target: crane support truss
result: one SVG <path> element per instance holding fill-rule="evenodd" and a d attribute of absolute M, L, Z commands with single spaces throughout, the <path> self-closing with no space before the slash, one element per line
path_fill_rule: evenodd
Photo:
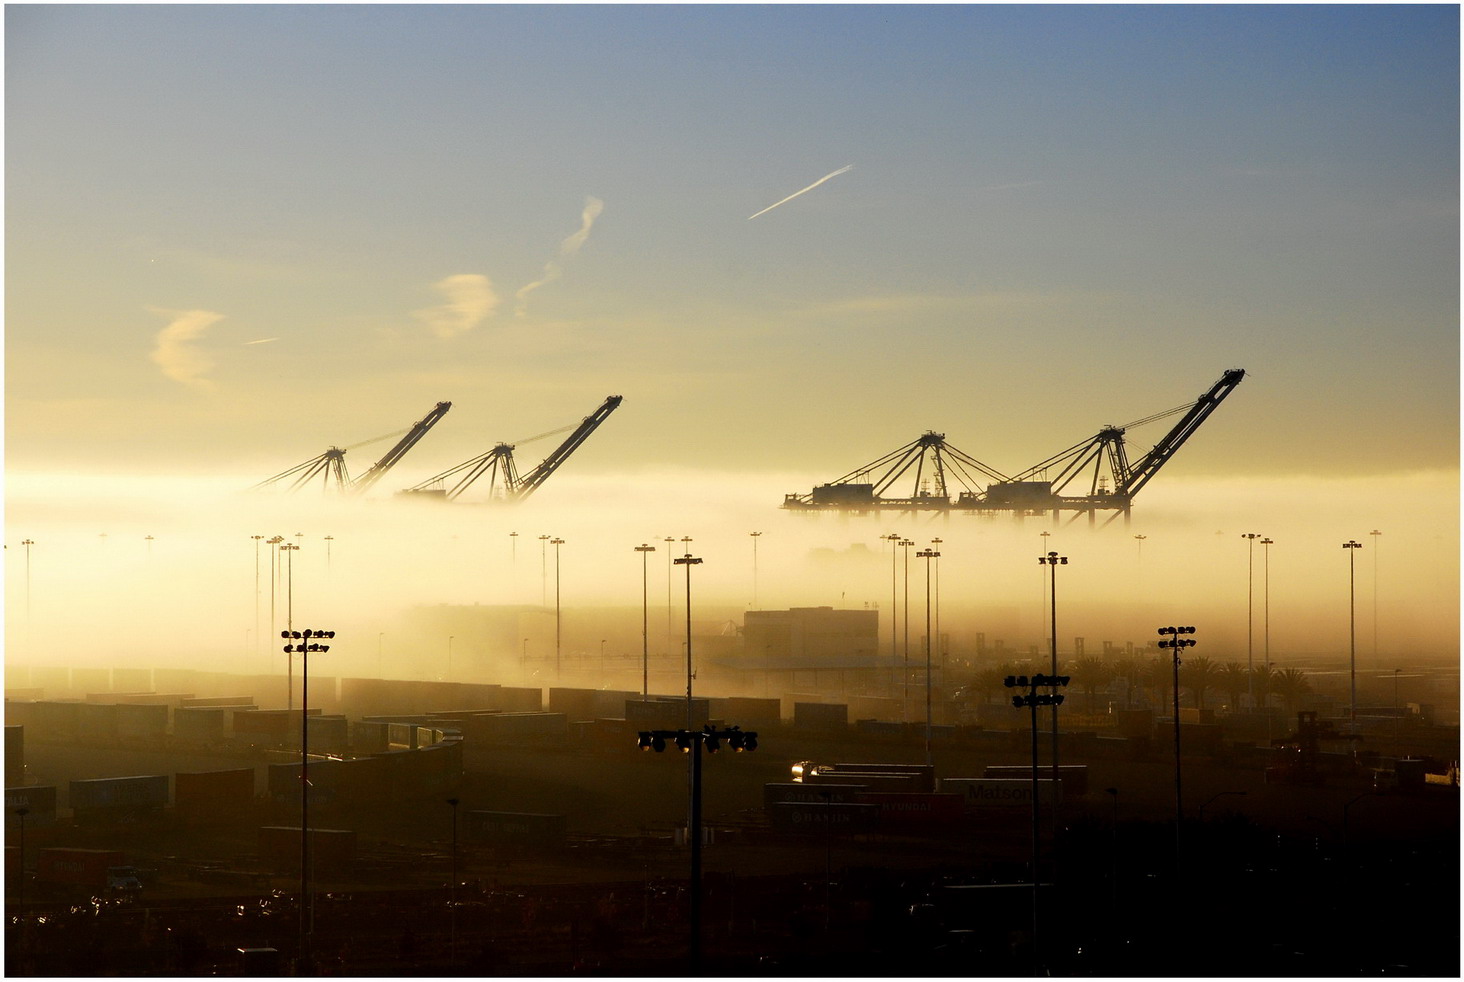
<path fill-rule="evenodd" d="M 491 450 L 430 478 L 399 493 L 406 495 L 439 496 L 452 501 L 485 474 L 489 474 L 489 500 L 522 501 L 534 493 L 622 402 L 622 395 L 608 396 L 597 410 L 573 428 L 573 432 L 535 468 L 521 476 L 517 472 L 513 456 L 516 444 L 500 443 Z M 564 431 L 565 427 L 520 442 L 527 442 Z M 448 481 L 455 481 L 449 489 Z"/>
<path fill-rule="evenodd" d="M 795 510 L 835 510 L 861 512 L 877 510 L 938 511 L 956 510 L 971 513 L 1009 513 L 1019 517 L 1049 514 L 1058 521 L 1064 511 L 1087 515 L 1092 524 L 1100 511 L 1110 513 L 1106 523 L 1121 515 L 1127 520 L 1135 494 L 1146 485 L 1241 381 L 1245 370 L 1230 369 L 1197 401 L 1120 426 L 1105 426 L 1091 437 L 1009 478 L 945 443 L 943 434 L 928 432 L 915 441 L 832 482 L 815 487 L 810 494 L 786 494 L 783 507 Z M 1146 454 L 1130 464 L 1124 438 L 1128 429 L 1180 414 L 1181 418 Z M 914 490 L 907 496 L 885 495 L 900 478 L 914 479 Z M 984 488 L 975 487 L 975 473 L 991 479 Z M 953 500 L 946 477 L 962 485 Z"/>
<path fill-rule="evenodd" d="M 451 402 L 439 402 L 430 413 L 407 430 L 372 439 L 346 448 L 332 447 L 323 453 L 253 486 L 250 490 L 258 490 L 289 481 L 287 491 L 296 491 L 320 477 L 326 490 L 360 492 L 365 491 L 410 450 L 451 407 Z M 350 480 L 343 457 L 349 450 L 398 435 L 403 436 L 384 456 L 355 481 Z"/>

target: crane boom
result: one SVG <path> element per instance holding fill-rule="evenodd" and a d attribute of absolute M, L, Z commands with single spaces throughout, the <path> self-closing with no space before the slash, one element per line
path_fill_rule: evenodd
<path fill-rule="evenodd" d="M 351 491 L 358 493 L 366 491 L 410 450 L 447 412 L 451 407 L 451 402 L 438 402 L 433 410 L 411 427 L 403 438 L 369 469 L 351 484 Z"/>
<path fill-rule="evenodd" d="M 608 396 L 605 401 L 572 432 L 569 437 L 537 466 L 522 477 L 510 490 L 508 497 L 517 500 L 523 500 L 530 496 L 590 435 L 622 402 L 622 395 Z"/>
<path fill-rule="evenodd" d="M 1201 424 L 1238 385 L 1245 375 L 1243 369 L 1232 369 L 1225 372 L 1209 390 L 1197 400 L 1189 410 L 1176 424 L 1148 453 L 1138 460 L 1123 478 L 1117 491 L 1129 499 L 1139 491 L 1179 449 Z"/>

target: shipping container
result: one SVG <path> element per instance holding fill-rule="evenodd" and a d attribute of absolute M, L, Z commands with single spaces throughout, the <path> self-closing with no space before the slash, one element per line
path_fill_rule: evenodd
<path fill-rule="evenodd" d="M 160 811 L 169 800 L 169 775 L 146 775 L 71 781 L 69 787 L 68 805 L 79 819 L 86 813 L 143 813 Z"/>
<path fill-rule="evenodd" d="M 116 706 L 117 714 L 116 718 L 118 736 L 124 739 L 161 739 L 167 732 L 170 713 L 170 706 L 159 704 L 125 704 Z"/>
<path fill-rule="evenodd" d="M 820 803 L 826 801 L 838 803 L 850 803 L 855 801 L 856 795 L 867 790 L 863 784 L 822 784 L 814 785 L 796 782 L 768 783 L 764 785 L 764 807 L 769 809 L 772 805 L 788 802 L 803 802 Z"/>
<path fill-rule="evenodd" d="M 1064 797 L 1079 797 L 1087 794 L 1088 786 L 1088 770 L 1086 765 L 1060 765 L 1057 769 Z M 992 765 L 984 768 L 982 777 L 1002 779 L 1025 780 L 1030 782 L 1031 772 L 1031 765 Z M 1050 765 L 1039 766 L 1039 779 L 1051 779 L 1052 769 Z"/>
<path fill-rule="evenodd" d="M 543 694 L 541 689 L 534 687 L 504 687 L 499 690 L 499 703 L 496 707 L 506 713 L 537 713 L 543 711 Z"/>
<path fill-rule="evenodd" d="M 464 720 L 464 738 L 470 741 L 475 749 L 560 742 L 568 739 L 568 720 L 562 713 L 509 713 L 505 712 Z"/>
<path fill-rule="evenodd" d="M 768 810 L 770 823 L 775 831 L 814 834 L 853 834 L 874 832 L 878 827 L 880 810 L 878 805 L 847 802 L 814 803 L 810 802 L 783 802 L 772 805 Z"/>
<path fill-rule="evenodd" d="M 1032 781 L 1028 780 L 985 778 L 941 778 L 940 791 L 961 795 L 967 809 L 1002 807 L 1030 808 L 1032 801 Z M 1058 796 L 1055 792 L 1056 784 L 1050 778 L 1039 778 L 1037 783 L 1039 807 L 1050 807 Z"/>
<path fill-rule="evenodd" d="M 473 841 L 494 847 L 555 848 L 563 845 L 566 837 L 566 816 L 559 814 L 538 814 L 473 810 L 464 813 L 466 836 Z"/>
<path fill-rule="evenodd" d="M 350 749 L 348 720 L 344 716 L 334 715 L 311 716 L 307 723 L 308 748 L 313 753 L 344 754 Z"/>
<path fill-rule="evenodd" d="M 219 707 L 231 707 L 252 706 L 256 704 L 253 696 L 240 695 L 238 696 L 215 696 L 186 698 L 179 701 L 179 708 Z"/>
<path fill-rule="evenodd" d="M 373 754 L 386 751 L 389 746 L 388 731 L 389 723 L 360 720 L 350 720 L 349 725 L 350 746 L 353 752 L 360 754 Z"/>
<path fill-rule="evenodd" d="M 951 822 L 960 818 L 964 811 L 964 795 L 952 792 L 938 793 L 861 792 L 856 798 L 857 803 L 877 805 L 880 810 L 880 826 L 884 829 L 896 829 L 919 828 Z"/>
<path fill-rule="evenodd" d="M 219 707 L 184 707 L 173 711 L 173 735 L 177 740 L 190 743 L 212 743 L 222 741 L 231 729 L 230 725 L 231 719 L 226 709 Z"/>
<path fill-rule="evenodd" d="M 234 711 L 233 716 L 233 733 L 237 740 L 249 743 L 272 746 L 289 745 L 297 742 L 300 726 L 300 715 L 297 711 L 285 710 L 256 710 Z"/>
<path fill-rule="evenodd" d="M 794 706 L 793 721 L 794 728 L 824 731 L 836 731 L 848 729 L 848 705 L 810 702 L 796 702 Z"/>
<path fill-rule="evenodd" d="M 624 701 L 624 719 L 642 729 L 684 729 L 688 727 L 688 705 L 685 697 L 651 696 L 648 700 L 635 697 Z M 699 729 L 712 719 L 710 699 L 695 697 L 690 701 L 691 728 Z"/>
<path fill-rule="evenodd" d="M 111 673 L 111 691 L 116 692 L 146 692 L 153 691 L 154 687 L 152 669 L 124 668 L 112 668 Z"/>
<path fill-rule="evenodd" d="M 118 738 L 117 715 L 117 706 L 113 704 L 104 705 L 87 703 L 82 703 L 77 708 L 77 724 L 76 735 L 78 739 L 89 742 L 112 743 Z"/>
<path fill-rule="evenodd" d="M 73 668 L 70 674 L 69 684 L 71 692 L 83 694 L 87 692 L 110 690 L 112 686 L 110 669 Z"/>
<path fill-rule="evenodd" d="M 72 741 L 78 737 L 78 725 L 82 704 L 78 702 L 47 700 L 34 703 L 31 710 L 32 715 L 33 737 L 37 739 L 56 741 Z"/>
<path fill-rule="evenodd" d="M 779 722 L 781 717 L 781 701 L 775 698 L 726 697 L 710 699 L 710 714 L 725 720 L 734 725 L 746 726 L 750 724 L 767 724 Z"/>
<path fill-rule="evenodd" d="M 174 811 L 179 818 L 190 823 L 223 823 L 247 818 L 254 800 L 255 788 L 255 773 L 253 767 L 226 770 L 201 772 L 179 772 L 174 775 Z"/>
<path fill-rule="evenodd" d="M 639 697 L 637 692 L 618 690 L 593 690 L 594 694 L 592 702 L 590 719 L 612 718 L 622 716 L 626 700 Z"/>
<path fill-rule="evenodd" d="M 591 719 L 595 717 L 594 704 L 595 690 L 583 688 L 550 687 L 548 691 L 548 712 L 564 714 L 569 722 Z"/>
<path fill-rule="evenodd" d="M 117 850 L 52 847 L 39 850 L 36 877 L 39 882 L 84 887 L 90 889 L 104 889 L 107 883 L 107 872 L 109 868 L 124 865 L 124 854 Z"/>
<path fill-rule="evenodd" d="M 18 829 L 22 826 L 20 810 L 25 808 L 24 825 L 27 829 L 52 827 L 56 824 L 57 790 L 55 786 L 5 788 L 5 828 Z"/>

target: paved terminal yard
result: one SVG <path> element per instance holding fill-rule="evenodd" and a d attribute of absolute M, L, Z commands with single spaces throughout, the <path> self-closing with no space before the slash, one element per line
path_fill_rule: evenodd
<path fill-rule="evenodd" d="M 690 919 L 689 851 L 681 837 L 689 799 L 686 756 L 637 751 L 632 741 L 589 741 L 538 748 L 466 749 L 456 811 L 443 794 L 364 810 L 312 803 L 311 826 L 354 831 L 354 857 L 315 867 L 311 901 L 301 916 L 298 862 L 262 854 L 260 827 L 298 825 L 299 805 L 258 800 L 248 812 L 203 828 L 169 814 L 137 824 L 29 829 L 26 849 L 77 846 L 120 850 L 145 873 L 141 898 L 57 894 L 7 876 L 7 974 L 685 975 L 695 935 L 705 974 L 1024 975 L 1039 964 L 1053 974 L 1165 975 L 1458 974 L 1458 788 L 1377 789 L 1363 773 L 1331 776 L 1318 786 L 1266 783 L 1263 771 L 1219 756 L 1183 760 L 1186 821 L 1176 842 L 1173 761 L 1156 754 L 1137 759 L 1063 757 L 1062 764 L 1087 766 L 1086 790 L 1039 814 L 1039 849 L 1046 888 L 1039 897 L 1036 947 L 1029 875 L 1033 828 L 1027 806 L 971 810 L 926 826 L 844 833 L 827 824 L 796 833 L 773 827 L 764 804 L 764 785 L 787 782 L 797 760 L 923 763 L 923 733 L 902 741 L 764 727 L 757 752 L 704 757 L 702 899 L 695 932 Z M 32 739 L 25 750 L 33 782 L 266 765 L 237 754 L 195 755 L 63 745 Z M 936 742 L 934 768 L 941 778 L 979 777 L 988 766 L 1031 764 L 1020 732 L 1010 740 Z M 494 844 L 468 834 L 470 812 L 563 816 L 563 836 L 543 843 Z M 1223 927 L 1247 911 L 1246 932 Z"/>

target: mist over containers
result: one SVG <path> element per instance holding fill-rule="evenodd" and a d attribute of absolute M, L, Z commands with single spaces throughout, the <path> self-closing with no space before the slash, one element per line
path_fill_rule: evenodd
<path fill-rule="evenodd" d="M 565 815 L 472 810 L 465 813 L 465 834 L 469 841 L 490 847 L 535 850 L 552 850 L 560 848 L 565 844 L 567 824 Z"/>
<path fill-rule="evenodd" d="M 169 775 L 146 775 L 70 781 L 68 802 L 76 822 L 83 824 L 133 821 L 157 817 L 169 801 Z"/>
<path fill-rule="evenodd" d="M 688 706 L 686 697 L 653 696 L 647 699 L 636 697 L 625 700 L 623 704 L 624 719 L 632 726 L 645 729 L 683 729 L 688 727 Z M 711 701 L 705 698 L 695 698 L 691 699 L 690 727 L 699 728 L 712 720 Z"/>

